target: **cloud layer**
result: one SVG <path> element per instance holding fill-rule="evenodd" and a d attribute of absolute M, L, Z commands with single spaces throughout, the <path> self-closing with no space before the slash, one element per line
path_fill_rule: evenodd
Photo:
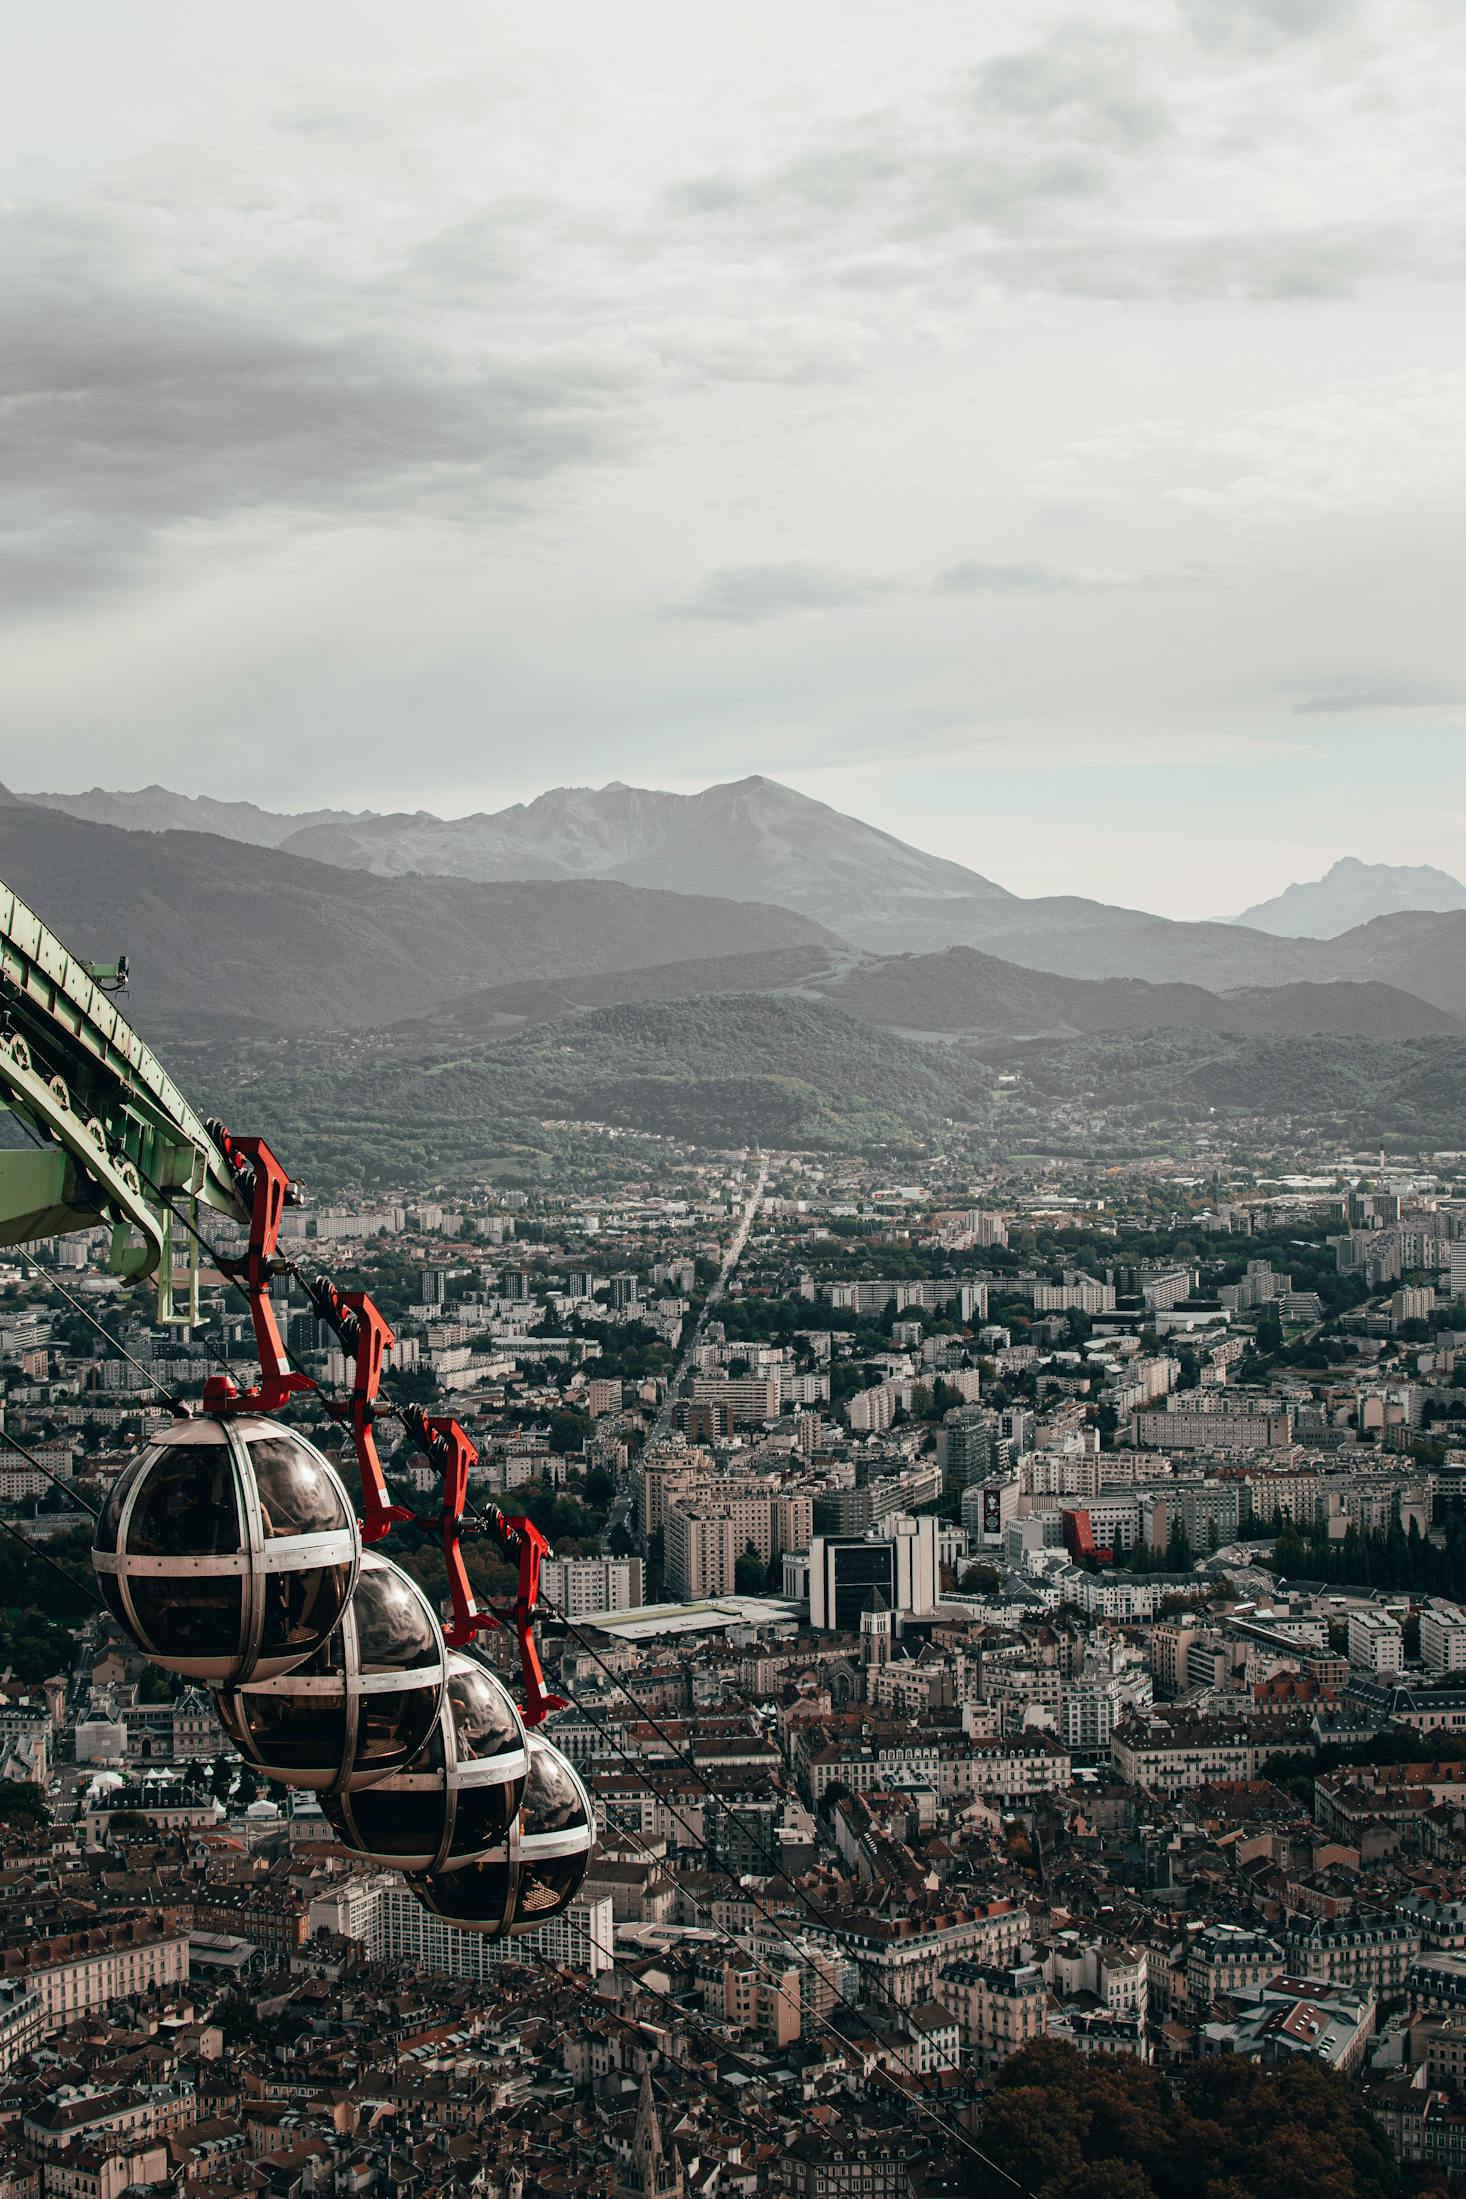
<path fill-rule="evenodd" d="M 717 52 L 671 0 L 559 0 L 541 17 L 426 0 L 421 22 L 325 0 L 306 19 L 266 0 L 242 34 L 164 0 L 155 16 L 99 18 L 84 76 L 67 32 L 41 12 L 18 29 L 12 86 L 1 89 L 0 581 L 11 732 L 74 779 L 181 777 L 208 745 L 234 792 L 266 760 L 302 800 L 491 805 L 560 778 L 866 772 L 899 755 L 903 792 L 962 860 L 963 801 L 980 815 L 994 756 L 1095 755 L 1122 769 L 1157 754 L 1292 756 L 1308 720 L 1368 728 L 1463 706 L 1458 503 L 1466 484 L 1461 305 L 1466 25 L 1448 0 L 913 1 L 901 23 L 866 0 L 753 1 L 721 27 Z M 344 791 L 333 776 L 344 737 L 363 783 Z M 0 779 L 38 778 L 7 753 Z"/>

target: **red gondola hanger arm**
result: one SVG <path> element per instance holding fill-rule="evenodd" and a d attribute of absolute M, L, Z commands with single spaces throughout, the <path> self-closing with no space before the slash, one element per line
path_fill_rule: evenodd
<path fill-rule="evenodd" d="M 550 1711 L 565 1707 L 564 1699 L 547 1691 L 534 1633 L 540 1566 L 550 1547 L 537 1527 L 527 1518 L 507 1518 L 494 1506 L 481 1515 L 483 1526 L 518 1568 L 517 1594 L 511 1611 L 501 1613 L 479 1606 L 467 1576 L 461 1545 L 470 1466 L 477 1463 L 478 1451 L 456 1420 L 428 1417 L 420 1407 L 407 1407 L 401 1415 L 409 1436 L 442 1473 L 442 1506 L 439 1519 L 453 1615 L 443 1631 L 450 1647 L 465 1647 L 476 1634 L 499 1626 L 511 1629 L 516 1637 L 523 1694 L 521 1708 L 526 1726 L 538 1725 Z"/>
<path fill-rule="evenodd" d="M 415 1517 L 410 1508 L 390 1502 L 375 1439 L 376 1402 L 381 1382 L 386 1351 L 395 1341 L 394 1332 L 370 1296 L 362 1291 L 339 1292 L 326 1275 L 302 1283 L 319 1317 L 331 1328 L 354 1368 L 350 1397 L 339 1401 L 325 1400 L 325 1409 L 331 1417 L 350 1426 L 360 1477 L 362 1496 L 361 1528 L 363 1543 L 372 1544 L 384 1538 L 394 1524 L 409 1522 Z"/>
<path fill-rule="evenodd" d="M 220 1122 L 208 1125 L 251 1211 L 248 1250 L 238 1259 L 219 1258 L 220 1270 L 240 1283 L 249 1305 L 261 1371 L 261 1384 L 241 1393 L 226 1375 L 211 1377 L 205 1386 L 203 1404 L 207 1412 L 255 1413 L 268 1416 L 278 1412 L 292 1394 L 316 1387 L 309 1377 L 291 1370 L 270 1295 L 270 1284 L 284 1211 L 292 1192 L 291 1180 L 262 1137 L 233 1137 Z"/>
<path fill-rule="evenodd" d="M 508 1518 L 492 1506 L 481 1523 L 519 1570 L 513 1608 L 502 1613 L 478 1605 L 468 1579 L 461 1546 L 470 1467 L 478 1462 L 476 1448 L 456 1420 L 429 1417 L 416 1405 L 400 1413 L 405 1431 L 442 1474 L 440 1528 L 453 1615 L 443 1631 L 449 1646 L 464 1647 L 476 1634 L 498 1626 L 513 1629 L 518 1647 L 526 1725 L 538 1725 L 551 1710 L 565 1707 L 564 1699 L 547 1691 L 534 1633 L 541 1563 L 550 1551 L 544 1536 L 529 1518 Z M 210 1377 L 203 1392 L 206 1412 L 275 1414 L 294 1393 L 317 1388 L 311 1378 L 290 1368 L 269 1291 L 284 1210 L 292 1195 L 291 1181 L 263 1138 L 233 1136 L 220 1121 L 208 1126 L 251 1212 L 249 1246 L 242 1259 L 220 1259 L 220 1270 L 240 1283 L 250 1306 L 262 1376 L 260 1386 L 240 1393 L 227 1376 Z M 394 1341 L 393 1330 L 365 1292 L 338 1292 L 325 1276 L 304 1284 L 318 1315 L 332 1328 L 354 1368 L 351 1397 L 326 1409 L 351 1427 L 363 1487 L 362 1540 L 373 1543 L 416 1514 L 389 1501 L 373 1428 L 386 1348 Z"/>

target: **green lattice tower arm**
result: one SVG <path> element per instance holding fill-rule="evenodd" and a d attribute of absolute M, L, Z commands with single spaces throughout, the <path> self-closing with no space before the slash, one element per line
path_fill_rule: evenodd
<path fill-rule="evenodd" d="M 118 982 L 119 967 L 89 964 L 71 953 L 20 898 L 0 882 L 0 1109 L 19 1117 L 35 1142 L 0 1151 L 0 1246 L 110 1224 L 112 1269 L 134 1278 L 155 1277 L 159 1319 L 198 1319 L 198 1242 L 183 1231 L 187 1301 L 175 1310 L 173 1202 L 195 1222 L 201 1205 L 239 1220 L 249 1219 L 228 1168 L 204 1125 L 110 998 L 104 984 Z"/>

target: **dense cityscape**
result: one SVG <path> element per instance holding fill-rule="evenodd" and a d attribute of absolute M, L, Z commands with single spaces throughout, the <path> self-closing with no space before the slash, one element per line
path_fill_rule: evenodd
<path fill-rule="evenodd" d="M 0 138 L 0 2199 L 1466 2199 L 1466 287 L 1466 9 L 1461 0 L 860 0 L 417 2 L 65 0 L 5 11 Z"/>
<path fill-rule="evenodd" d="M 372 1289 L 396 1329 L 388 1384 L 454 1413 L 477 1443 L 476 1496 L 534 1516 L 549 1534 L 543 1652 L 566 1705 L 549 1729 L 592 1786 L 600 1841 L 581 1895 L 557 1923 L 510 1942 L 461 1933 L 341 1850 L 313 1795 L 269 1789 L 233 1751 L 203 1691 L 156 1673 L 93 1608 L 80 1515 L 181 1394 L 248 1358 L 248 1327 L 217 1270 L 203 1267 L 199 1322 L 165 1334 L 83 1235 L 46 1241 L 2 1272 L 7 1518 L 4 1683 L 6 2193 L 230 2192 L 920 2193 L 1038 2187 L 1093 2156 L 1072 2134 L 1036 2156 L 1025 2102 L 1066 2082 L 1054 2053 L 1142 2085 L 1228 2057 L 1273 2082 L 1325 2070 L 1339 2127 L 1429 2188 L 1466 2163 L 1466 1522 L 1465 1188 L 1456 1155 L 1344 1158 L 1098 1169 L 1038 1162 L 980 1180 L 939 1156 L 895 1182 L 871 1164 L 796 1153 L 704 1153 L 650 1142 L 599 1191 L 494 1190 L 290 1211 L 289 1251 Z M 306 1300 L 279 1289 L 278 1314 L 294 1355 L 331 1392 L 344 1367 Z M 444 1590 L 432 1538 L 407 1528 L 392 1545 L 431 1594 Z M 422 1470 L 406 1451 L 387 1471 L 409 1503 Z M 506 1587 L 495 1559 L 469 1546 L 478 1586 Z"/>

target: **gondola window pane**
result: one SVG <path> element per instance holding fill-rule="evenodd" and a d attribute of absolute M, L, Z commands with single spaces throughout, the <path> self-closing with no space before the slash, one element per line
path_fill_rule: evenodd
<path fill-rule="evenodd" d="M 523 1782 L 516 1780 L 497 1785 L 462 1787 L 458 1792 L 453 1851 L 457 1855 L 475 1854 L 495 1845 L 504 1838 L 522 1800 Z"/>
<path fill-rule="evenodd" d="M 526 1833 L 546 1834 L 583 1826 L 587 1823 L 585 1805 L 579 1788 L 567 1764 L 547 1747 L 533 1749 L 525 1807 Z"/>
<path fill-rule="evenodd" d="M 589 1859 L 588 1852 L 567 1857 L 525 1862 L 522 1866 L 516 1912 L 517 1921 L 538 1923 L 560 1913 L 574 1897 L 585 1878 Z"/>
<path fill-rule="evenodd" d="M 262 1584 L 264 1607 L 260 1651 L 262 1659 L 277 1655 L 304 1642 L 316 1640 L 337 1623 L 350 1591 L 352 1568 L 348 1562 L 334 1565 L 315 1564 L 296 1570 L 265 1574 Z"/>
<path fill-rule="evenodd" d="M 367 1671 L 409 1671 L 437 1665 L 442 1655 L 442 1641 L 427 1627 L 424 1609 L 405 1582 L 384 1567 L 364 1569 L 355 1597 L 361 1667 Z"/>
<path fill-rule="evenodd" d="M 245 1721 L 261 1761 L 286 1772 L 328 1769 L 340 1766 L 346 1746 L 346 1720 L 344 1707 L 319 1697 L 290 1699 L 258 1693 L 245 1697 Z"/>
<path fill-rule="evenodd" d="M 258 1487 L 265 1535 L 269 1537 L 332 1531 L 350 1525 L 339 1491 L 309 1448 L 288 1438 L 270 1437 L 252 1441 L 249 1448 Z"/>
<path fill-rule="evenodd" d="M 128 1583 L 141 1632 L 160 1657 L 220 1657 L 238 1655 L 240 1632 L 242 1582 L 238 1576 L 188 1577 L 161 1579 L 134 1578 Z"/>
<path fill-rule="evenodd" d="M 443 1794 L 440 1786 L 423 1790 L 385 1791 L 380 1788 L 366 1790 L 351 1799 L 357 1830 L 365 1847 L 373 1853 L 388 1856 L 429 1855 L 437 1851 L 443 1828 Z"/>
<path fill-rule="evenodd" d="M 149 1447 L 118 1474 L 113 1483 L 100 1515 L 96 1536 L 96 1547 L 108 1551 L 116 1550 L 122 1512 L 129 1492 L 157 1455 L 157 1447 Z"/>
<path fill-rule="evenodd" d="M 454 1715 L 459 1758 L 481 1760 L 519 1749 L 523 1743 L 510 1699 L 487 1674 L 462 1664 L 449 1669 L 448 1696 Z"/>
<path fill-rule="evenodd" d="M 385 1764 L 405 1766 L 422 1747 L 431 1731 L 437 1707 L 437 1689 L 428 1687 L 381 1695 L 364 1695 L 359 1698 L 359 1723 L 356 1761 L 364 1769 Z"/>
<path fill-rule="evenodd" d="M 230 1451 L 226 1444 L 181 1444 L 162 1447 L 134 1506 L 128 1528 L 128 1551 L 143 1555 L 228 1555 L 240 1550 L 239 1524 Z"/>
<path fill-rule="evenodd" d="M 128 1634 L 132 1633 L 132 1623 L 123 1606 L 119 1579 L 115 1575 L 97 1574 L 97 1583 L 107 1609 Z"/>
<path fill-rule="evenodd" d="M 423 1888 L 432 1909 L 446 1919 L 480 1923 L 496 1922 L 503 1914 L 508 1890 L 510 1867 L 506 1862 L 466 1866 L 461 1870 L 435 1875 Z"/>

